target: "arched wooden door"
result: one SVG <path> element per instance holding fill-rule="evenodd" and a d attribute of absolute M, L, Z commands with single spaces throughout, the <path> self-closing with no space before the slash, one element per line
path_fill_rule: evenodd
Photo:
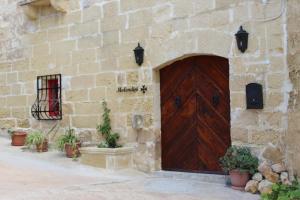
<path fill-rule="evenodd" d="M 216 173 L 220 173 L 219 158 L 225 154 L 227 148 L 231 145 L 230 130 L 230 111 L 229 76 L 229 64 L 227 59 L 215 56 L 196 56 L 181 60 L 176 62 L 160 70 L 161 98 L 162 128 L 162 169 L 165 170 Z"/>

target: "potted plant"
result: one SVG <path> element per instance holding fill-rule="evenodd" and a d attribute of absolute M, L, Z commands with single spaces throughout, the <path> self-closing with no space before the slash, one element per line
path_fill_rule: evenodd
<path fill-rule="evenodd" d="M 103 100 L 102 104 L 103 110 L 102 118 L 103 120 L 101 124 L 97 126 L 97 131 L 103 136 L 104 140 L 99 144 L 95 147 L 86 147 L 80 148 L 81 156 L 81 163 L 89 165 L 96 167 L 111 169 L 115 169 L 130 168 L 132 165 L 133 159 L 133 155 L 134 147 L 122 147 L 118 142 L 119 138 L 120 138 L 119 134 L 112 131 L 111 122 L 109 114 L 110 114 L 110 110 L 107 106 L 107 102 Z"/>
<path fill-rule="evenodd" d="M 79 148 L 81 145 L 80 141 L 79 140 L 75 134 L 75 130 L 70 128 L 66 130 L 65 134 L 59 137 L 57 141 L 57 145 L 58 147 L 61 151 L 65 151 L 67 157 L 71 158 L 75 158 L 79 156 L 80 154 Z"/>
<path fill-rule="evenodd" d="M 246 147 L 241 147 L 233 146 L 228 148 L 226 154 L 221 158 L 220 159 L 220 163 L 224 171 L 227 173 L 229 172 L 231 183 L 233 189 L 242 190 L 244 190 L 244 188 L 250 177 L 250 174 L 254 174 L 257 170 L 258 166 L 258 159 L 257 157 L 252 155 L 250 149 Z"/>
<path fill-rule="evenodd" d="M 10 129 L 8 131 L 9 135 L 10 133 L 11 139 L 11 145 L 14 146 L 23 146 L 25 145 L 25 141 L 26 139 L 27 133 L 23 131 L 14 131 Z"/>
<path fill-rule="evenodd" d="M 106 100 L 105 102 L 104 100 L 102 104 L 103 108 L 103 112 L 104 111 L 102 116 L 103 118 L 103 123 L 97 126 L 97 131 L 102 134 L 103 138 L 104 136 L 105 141 L 101 142 L 98 146 L 100 148 L 118 148 L 122 146 L 116 143 L 118 141 L 120 137 L 118 133 L 113 133 L 112 131 L 111 122 L 109 114 L 110 114 L 110 109 L 108 109 Z"/>
<path fill-rule="evenodd" d="M 45 136 L 41 131 L 37 131 L 30 133 L 26 138 L 26 145 L 30 147 L 35 145 L 37 152 L 47 152 L 48 150 L 48 141 Z"/>

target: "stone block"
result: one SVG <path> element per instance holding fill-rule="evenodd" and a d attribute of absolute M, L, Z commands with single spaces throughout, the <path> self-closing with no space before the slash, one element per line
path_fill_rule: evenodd
<path fill-rule="evenodd" d="M 120 8 L 121 12 L 126 12 L 131 10 L 135 10 L 139 9 L 152 7 L 154 4 L 155 6 L 156 0 L 127 0 L 125 1 L 120 1 Z"/>
<path fill-rule="evenodd" d="M 12 71 L 24 71 L 29 70 L 30 62 L 29 64 L 29 59 L 21 59 L 23 60 L 19 60 L 12 63 Z"/>
<path fill-rule="evenodd" d="M 57 28 L 53 28 L 48 30 L 48 41 L 56 41 L 63 40 L 68 38 L 69 30 L 68 32 L 68 27 L 61 27 Z"/>
<path fill-rule="evenodd" d="M 8 96 L 7 99 L 7 106 L 14 107 L 22 106 L 26 106 L 27 104 L 27 96 L 23 95 L 18 95 L 20 96 Z"/>
<path fill-rule="evenodd" d="M 81 22 L 81 11 L 76 11 L 74 12 L 68 12 L 67 14 L 61 15 L 61 20 L 60 18 L 61 24 L 75 24 L 75 23 L 77 24 Z"/>
<path fill-rule="evenodd" d="M 122 43 L 138 43 L 140 41 L 147 39 L 149 35 L 149 32 L 148 27 L 144 26 L 140 26 L 140 27 L 133 28 L 125 30 L 122 30 L 121 35 L 121 39 Z"/>
<path fill-rule="evenodd" d="M 106 88 L 104 87 L 95 87 L 97 88 L 90 89 L 89 94 L 89 99 L 92 101 L 101 101 L 102 99 L 106 99 Z"/>
<path fill-rule="evenodd" d="M 116 77 L 115 73 L 111 72 L 106 72 L 108 73 L 102 73 L 97 75 L 96 78 L 96 84 L 97 88 L 99 86 L 112 86 L 116 84 Z"/>
<path fill-rule="evenodd" d="M 114 16 L 105 18 L 101 20 L 101 31 L 104 32 L 115 31 L 120 30 L 125 28 L 126 19 L 125 15 L 123 16 L 119 15 L 121 16 Z"/>
<path fill-rule="evenodd" d="M 102 39 L 101 36 L 87 36 L 89 37 L 84 37 L 79 39 L 78 42 L 78 48 L 81 49 L 85 49 L 101 47 L 101 43 Z"/>
<path fill-rule="evenodd" d="M 72 77 L 71 82 L 71 87 L 73 90 L 82 89 L 92 88 L 95 87 L 95 76 L 93 75 L 83 75 L 81 76 L 76 76 Z"/>
<path fill-rule="evenodd" d="M 120 40 L 119 33 L 119 31 L 110 31 L 108 32 L 104 32 L 103 35 L 103 47 L 109 46 L 111 45 L 115 45 L 119 44 Z"/>
<path fill-rule="evenodd" d="M 11 108 L 11 114 L 13 118 L 17 118 L 24 119 L 29 117 L 29 111 L 24 107 L 18 107 L 16 108 Z"/>
<path fill-rule="evenodd" d="M 5 108 L 1 107 L 0 112 L 0 118 L 9 118 L 11 116 L 10 112 L 10 108 Z"/>
<path fill-rule="evenodd" d="M 84 22 L 94 20 L 100 20 L 101 16 L 101 7 L 96 5 L 94 5 L 90 7 L 83 10 L 82 13 L 83 19 L 82 17 L 83 21 Z"/>
<path fill-rule="evenodd" d="M 30 128 L 30 124 L 29 119 L 17 119 L 17 127 L 22 128 Z"/>
<path fill-rule="evenodd" d="M 100 71 L 100 67 L 99 63 L 93 62 L 89 62 L 91 63 L 87 63 L 79 64 L 79 73 L 82 74 L 94 74 L 99 72 Z"/>
<path fill-rule="evenodd" d="M 267 77 L 268 84 L 268 88 L 273 89 L 281 89 L 284 85 L 285 78 L 283 74 L 279 73 L 275 73 L 277 74 L 269 74 Z"/>
<path fill-rule="evenodd" d="M 107 169 L 112 170 L 124 169 L 128 168 L 132 168 L 133 164 L 133 156 L 134 148 L 130 147 L 114 148 L 116 149 L 107 148 L 85 147 L 81 148 L 80 149 L 81 155 L 80 162 L 84 164 L 90 165 L 95 167 Z"/>
<path fill-rule="evenodd" d="M 143 11 L 139 11 L 132 13 L 129 14 L 129 28 L 140 26 L 146 26 L 152 23 L 153 19 L 152 13 L 151 10 L 141 10 Z"/>
<path fill-rule="evenodd" d="M 248 134 L 248 130 L 244 128 L 236 128 L 232 127 L 231 130 L 231 139 L 234 141 L 246 143 L 249 141 L 248 136 L 249 138 Z"/>
<path fill-rule="evenodd" d="M 74 25 L 70 27 L 70 36 L 73 37 L 81 37 L 89 35 L 93 35 L 98 34 L 99 30 L 99 22 L 97 21 L 90 21 L 85 23 L 79 24 L 74 24 Z"/>
<path fill-rule="evenodd" d="M 100 60 L 102 61 L 100 63 L 101 71 L 114 71 L 118 70 L 118 64 L 117 59 L 111 58 L 109 59 Z"/>
<path fill-rule="evenodd" d="M 102 112 L 101 108 L 101 104 L 100 101 L 98 102 L 89 102 L 81 103 L 77 103 L 73 104 L 75 105 L 75 114 L 81 115 L 82 114 L 87 115 L 91 114 L 95 114 L 96 115 L 101 113 Z"/>
<path fill-rule="evenodd" d="M 0 128 L 3 128 L 1 129 L 6 128 L 4 129 L 14 128 L 16 124 L 15 121 L 15 119 L 0 119 Z"/>
<path fill-rule="evenodd" d="M 96 50 L 92 49 L 87 49 L 89 50 L 83 50 L 73 51 L 72 54 L 72 62 L 73 66 L 75 64 L 87 63 L 94 62 L 96 61 Z"/>
<path fill-rule="evenodd" d="M 104 18 L 115 16 L 117 16 L 119 12 L 120 8 L 120 3 L 118 2 L 107 2 L 107 3 L 103 5 L 103 12 Z"/>
<path fill-rule="evenodd" d="M 96 128 L 99 123 L 99 115 L 90 115 L 90 114 L 87 116 L 76 116 L 72 117 L 72 126 L 78 128 Z"/>
<path fill-rule="evenodd" d="M 84 89 L 82 90 L 76 90 L 66 91 L 66 101 L 75 101 L 73 102 L 80 101 L 87 101 L 88 99 L 88 90 Z"/>
<path fill-rule="evenodd" d="M 248 181 L 245 187 L 245 190 L 246 192 L 250 192 L 254 194 L 258 191 L 258 186 L 259 182 L 255 180 L 251 180 L 249 181 Z"/>

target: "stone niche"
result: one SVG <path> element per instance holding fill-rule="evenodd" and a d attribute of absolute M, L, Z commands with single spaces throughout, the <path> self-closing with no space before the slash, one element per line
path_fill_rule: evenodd
<path fill-rule="evenodd" d="M 124 169 L 128 168 L 132 168 L 133 164 L 133 156 L 134 148 L 132 147 L 110 148 L 85 147 L 81 147 L 80 150 L 81 155 L 80 162 L 83 164 L 89 165 L 95 167 L 107 169 L 112 170 Z"/>
<path fill-rule="evenodd" d="M 23 0 L 18 3 L 19 6 L 23 7 L 24 11 L 24 12 L 26 15 L 28 17 L 33 20 L 37 19 L 38 17 L 38 8 L 43 7 L 47 7 L 51 6 L 56 10 L 64 13 L 68 11 L 70 0 Z"/>

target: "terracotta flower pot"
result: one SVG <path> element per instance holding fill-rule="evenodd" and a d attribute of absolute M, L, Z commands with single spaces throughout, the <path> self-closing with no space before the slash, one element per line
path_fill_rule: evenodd
<path fill-rule="evenodd" d="M 80 142 L 79 144 L 78 142 L 74 148 L 72 144 L 65 144 L 65 148 L 66 156 L 69 158 L 78 157 L 80 156 L 80 152 L 79 149 L 81 146 Z"/>
<path fill-rule="evenodd" d="M 232 189 L 244 191 L 244 189 L 246 185 L 249 180 L 250 174 L 247 172 L 241 172 L 238 170 L 233 170 L 229 172 L 231 181 Z"/>
<path fill-rule="evenodd" d="M 37 152 L 47 152 L 48 150 L 48 140 L 45 139 L 43 143 L 38 145 L 36 145 L 36 148 Z"/>
<path fill-rule="evenodd" d="M 26 132 L 18 131 L 14 131 L 12 134 L 11 138 L 12 140 L 11 145 L 14 146 L 24 146 L 25 144 L 25 142 L 27 134 Z"/>

